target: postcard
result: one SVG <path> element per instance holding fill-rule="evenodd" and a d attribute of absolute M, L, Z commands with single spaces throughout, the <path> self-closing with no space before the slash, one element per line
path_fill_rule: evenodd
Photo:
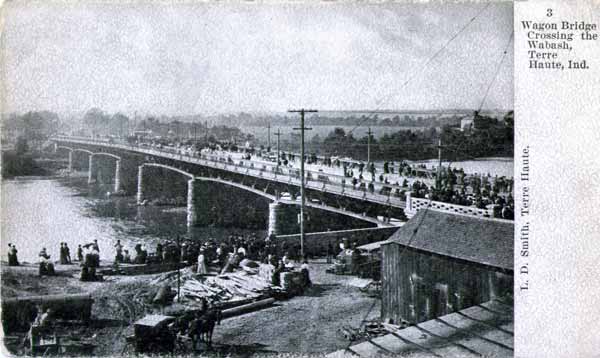
<path fill-rule="evenodd" d="M 0 63 L 1 89 L 1 311 L 3 356 L 66 356 L 363 357 L 598 357 L 600 345 L 600 220 L 600 121 L 600 5 L 592 0 L 566 3 L 555 1 L 422 2 L 338 1 L 108 1 L 7 1 L 2 8 Z"/>

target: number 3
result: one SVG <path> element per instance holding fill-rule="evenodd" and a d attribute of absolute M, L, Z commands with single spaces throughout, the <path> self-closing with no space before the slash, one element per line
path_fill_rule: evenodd
<path fill-rule="evenodd" d="M 547 17 L 552 17 L 553 13 L 553 10 L 549 8 L 548 10 L 547 8 Z"/>

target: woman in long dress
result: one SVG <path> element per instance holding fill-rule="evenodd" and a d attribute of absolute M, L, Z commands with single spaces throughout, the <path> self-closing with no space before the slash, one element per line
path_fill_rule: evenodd
<path fill-rule="evenodd" d="M 205 275 L 208 274 L 208 271 L 205 260 L 204 252 L 205 251 L 201 250 L 198 256 L 197 265 L 197 273 Z"/>

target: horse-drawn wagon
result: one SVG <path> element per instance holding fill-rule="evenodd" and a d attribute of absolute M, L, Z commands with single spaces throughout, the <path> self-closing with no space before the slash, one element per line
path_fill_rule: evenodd
<path fill-rule="evenodd" d="M 134 336 L 129 339 L 134 342 L 135 348 L 137 353 L 152 352 L 154 353 L 164 351 L 173 352 L 175 348 L 176 338 L 176 334 L 170 329 L 169 325 L 175 321 L 175 317 L 160 315 L 148 315 L 134 323 Z"/>

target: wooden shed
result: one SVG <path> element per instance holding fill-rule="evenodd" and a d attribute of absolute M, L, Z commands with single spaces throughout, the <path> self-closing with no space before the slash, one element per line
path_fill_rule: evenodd
<path fill-rule="evenodd" d="M 514 225 L 513 221 L 480 218 L 430 210 L 420 211 L 382 245 L 382 319 L 398 324 L 403 321 L 417 323 L 425 321 L 506 295 L 512 295 L 514 271 L 513 269 Z"/>

